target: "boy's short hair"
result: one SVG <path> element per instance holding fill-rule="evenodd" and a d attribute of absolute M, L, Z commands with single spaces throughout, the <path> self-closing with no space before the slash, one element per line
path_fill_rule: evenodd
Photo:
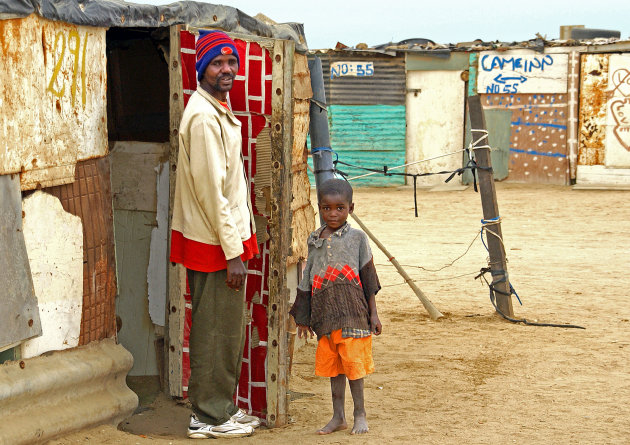
<path fill-rule="evenodd" d="M 348 181 L 341 179 L 329 179 L 320 185 L 317 194 L 319 200 L 321 200 L 321 197 L 327 195 L 339 195 L 347 199 L 348 203 L 352 203 L 353 195 L 353 190 L 351 186 Z"/>

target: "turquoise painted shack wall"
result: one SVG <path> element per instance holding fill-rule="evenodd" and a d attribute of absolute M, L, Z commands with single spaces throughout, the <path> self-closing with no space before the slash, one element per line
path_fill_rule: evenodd
<path fill-rule="evenodd" d="M 329 105 L 328 110 L 331 144 L 341 161 L 369 168 L 382 169 L 383 165 L 391 167 L 405 164 L 405 155 L 406 117 L 404 105 Z M 404 176 L 386 176 L 378 174 L 351 181 L 354 186 L 381 186 L 404 185 Z M 339 164 L 338 169 L 346 173 L 351 177 L 361 175 L 369 172 Z M 309 177 L 311 184 L 315 184 L 313 175 L 309 171 Z M 312 168 L 312 157 L 308 160 Z M 405 172 L 403 168 L 398 172 Z"/>

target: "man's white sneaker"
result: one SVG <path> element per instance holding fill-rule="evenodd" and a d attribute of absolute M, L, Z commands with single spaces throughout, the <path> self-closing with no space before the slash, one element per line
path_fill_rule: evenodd
<path fill-rule="evenodd" d="M 258 417 L 246 414 L 243 410 L 239 408 L 237 412 L 229 419 L 238 424 L 251 426 L 252 428 L 256 428 L 260 426 L 261 422 Z"/>
<path fill-rule="evenodd" d="M 249 436 L 253 434 L 254 430 L 252 426 L 247 425 L 243 425 L 233 421 L 231 419 L 220 425 L 214 426 L 211 429 L 211 435 L 216 438 L 233 438 Z"/>
<path fill-rule="evenodd" d="M 187 436 L 192 439 L 205 439 L 213 437 L 212 432 L 213 425 L 210 425 L 200 421 L 195 414 L 191 414 L 189 426 L 187 433 Z"/>

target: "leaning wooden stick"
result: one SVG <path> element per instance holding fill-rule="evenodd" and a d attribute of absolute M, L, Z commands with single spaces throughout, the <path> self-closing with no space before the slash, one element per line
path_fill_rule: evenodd
<path fill-rule="evenodd" d="M 417 287 L 413 281 L 398 262 L 385 247 L 363 223 L 356 215 L 354 212 L 350 215 L 359 225 L 362 229 L 387 257 L 397 270 L 400 275 L 404 278 L 406 283 L 409 285 L 423 305 L 433 320 L 436 320 L 443 317 L 443 314 L 438 310 L 435 307 L 422 291 Z"/>

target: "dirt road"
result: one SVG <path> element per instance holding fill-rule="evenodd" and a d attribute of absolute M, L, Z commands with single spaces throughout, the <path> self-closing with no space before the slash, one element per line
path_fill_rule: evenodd
<path fill-rule="evenodd" d="M 516 316 L 538 322 L 569 323 L 585 326 L 586 330 L 525 326 L 508 323 L 496 316 L 488 298 L 488 288 L 473 277 L 486 263 L 487 253 L 478 238 L 467 253 L 451 266 L 435 273 L 418 268 L 438 270 L 462 255 L 479 232 L 481 214 L 480 197 L 472 190 L 440 192 L 419 191 L 420 218 L 413 215 L 413 191 L 409 189 L 358 189 L 355 193 L 356 212 L 403 265 L 446 318 L 432 322 L 411 290 L 402 281 L 381 252 L 372 246 L 383 289 L 377 297 L 384 333 L 374 341 L 376 372 L 365 381 L 370 437 L 351 437 L 346 430 L 323 438 L 313 433 L 330 418 L 329 381 L 313 376 L 315 342 L 309 342 L 296 354 L 291 383 L 292 392 L 311 394 L 291 402 L 292 423 L 284 428 L 260 431 L 239 443 L 335 444 L 362 443 L 490 444 L 630 444 L 630 285 L 630 192 L 573 190 L 567 187 L 497 184 L 497 190 L 510 278 L 524 305 L 513 299 Z M 160 397 L 151 408 L 134 417 L 127 426 L 135 435 L 106 426 L 71 435 L 50 444 L 190 444 L 185 435 L 188 410 Z M 349 391 L 346 402 L 348 421 L 353 421 Z"/>

